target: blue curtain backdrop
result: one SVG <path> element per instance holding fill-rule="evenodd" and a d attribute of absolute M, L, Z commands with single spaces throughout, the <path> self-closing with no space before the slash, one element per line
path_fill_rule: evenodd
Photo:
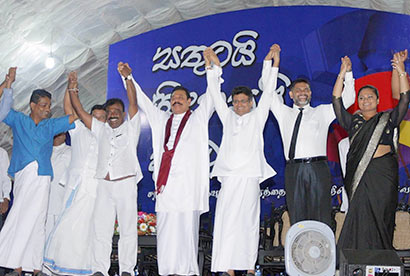
<path fill-rule="evenodd" d="M 236 85 L 246 85 L 252 88 L 257 101 L 262 90 L 260 79 L 263 60 L 272 43 L 279 43 L 282 47 L 280 70 L 277 92 L 283 95 L 285 103 L 292 105 L 286 88 L 294 78 L 305 77 L 312 81 L 312 106 L 331 102 L 332 87 L 340 68 L 340 57 L 347 55 L 352 59 L 354 76 L 358 80 L 367 75 L 391 71 L 390 60 L 393 52 L 408 47 L 410 43 L 410 16 L 359 9 L 318 6 L 293 6 L 261 8 L 214 15 L 183 22 L 139 35 L 111 45 L 109 55 L 107 98 L 116 97 L 122 98 L 127 104 L 126 94 L 116 67 L 119 61 L 128 62 L 133 70 L 133 76 L 148 96 L 163 110 L 169 110 L 169 101 L 171 88 L 180 84 L 188 88 L 194 98 L 192 108 L 196 109 L 198 98 L 206 91 L 206 81 L 202 51 L 207 46 L 213 47 L 222 62 L 224 83 L 222 89 L 230 102 L 230 92 Z M 261 184 L 262 216 L 269 213 L 272 203 L 277 207 L 285 204 L 284 177 L 285 160 L 278 125 L 272 113 L 268 118 L 265 130 L 265 153 L 267 160 L 276 171 L 277 175 Z M 153 212 L 155 202 L 154 185 L 152 179 L 152 152 L 150 127 L 142 115 L 142 126 L 138 154 L 144 176 L 143 180 L 139 183 L 139 204 L 143 211 Z M 337 150 L 337 142 L 346 135 L 335 122 L 329 129 L 328 150 L 329 163 L 333 177 L 333 204 L 338 206 L 342 181 Z M 210 138 L 209 145 L 211 161 L 215 160 L 222 133 L 221 123 L 215 113 L 210 120 Z M 391 94 L 389 74 L 382 74 L 378 77 L 380 93 Z M 399 198 L 407 201 L 408 191 L 406 187 L 408 177 L 400 164 L 401 186 Z M 215 201 L 220 185 L 216 179 L 212 179 L 210 195 L 211 210 L 214 211 Z M 410 149 L 402 144 L 401 149 L 407 157 L 410 153 Z"/>

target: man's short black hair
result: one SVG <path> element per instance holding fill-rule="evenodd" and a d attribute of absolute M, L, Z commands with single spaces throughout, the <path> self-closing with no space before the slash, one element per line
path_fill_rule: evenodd
<path fill-rule="evenodd" d="M 182 90 L 186 93 L 187 99 L 187 100 L 191 98 L 188 89 L 182 86 L 178 86 L 174 87 L 172 91 L 171 96 L 172 98 L 173 93 L 178 90 Z"/>
<path fill-rule="evenodd" d="M 51 93 L 43 89 L 37 89 L 33 91 L 31 96 L 30 99 L 30 103 L 32 103 L 32 102 L 36 104 L 39 102 L 40 98 L 44 97 L 48 97 L 51 101 Z"/>
<path fill-rule="evenodd" d="M 293 81 L 292 82 L 289 87 L 289 90 L 292 91 L 295 85 L 299 83 L 305 83 L 309 85 L 310 88 L 310 84 L 309 80 L 308 80 L 304 78 L 298 78 Z"/>
<path fill-rule="evenodd" d="M 249 97 L 248 98 L 250 101 L 253 97 L 253 94 L 250 88 L 246 86 L 238 86 L 234 87 L 231 93 L 232 99 L 233 101 L 233 97 L 236 95 L 240 94 L 244 94 Z"/>
<path fill-rule="evenodd" d="M 362 90 L 365 89 L 371 89 L 376 95 L 377 99 L 379 99 L 379 92 L 377 88 L 375 86 L 371 85 L 366 85 L 362 87 L 361 87 L 358 92 L 357 97 L 358 99 L 359 97 L 359 96 Z"/>
<path fill-rule="evenodd" d="M 112 99 L 108 99 L 104 105 L 104 110 L 105 108 L 106 112 L 108 107 L 113 105 L 116 104 L 120 104 L 122 106 L 122 110 L 123 112 L 125 111 L 125 107 L 123 101 L 121 99 L 117 98 L 110 98 Z"/>
<path fill-rule="evenodd" d="M 92 114 L 94 110 L 101 110 L 105 111 L 104 105 L 97 104 L 95 105 L 91 108 L 90 114 Z"/>

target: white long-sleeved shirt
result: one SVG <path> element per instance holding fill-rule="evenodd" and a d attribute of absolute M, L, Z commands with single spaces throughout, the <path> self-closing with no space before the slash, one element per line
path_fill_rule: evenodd
<path fill-rule="evenodd" d="M 71 149 L 72 147 L 71 161 L 65 178 L 63 184 L 68 188 L 73 189 L 86 178 L 90 181 L 90 179 L 95 177 L 98 157 L 97 158 L 98 148 L 97 141 L 95 136 L 80 120 L 76 120 L 74 129 L 68 130 L 71 138 Z M 85 186 L 91 186 L 86 189 L 94 195 L 97 194 L 93 186 L 86 182 Z"/>
<path fill-rule="evenodd" d="M 322 104 L 316 107 L 311 107 L 309 104 L 304 107 L 303 114 L 298 134 L 295 151 L 295 158 L 306 158 L 318 156 L 326 156 L 327 139 L 329 126 L 335 118 L 335 115 L 332 104 Z M 295 122 L 299 112 L 299 107 L 295 105 L 292 107 L 283 104 L 278 94 L 274 92 L 271 109 L 279 125 L 281 135 L 282 139 L 285 159 L 288 159 L 290 144 Z M 354 80 L 352 72 L 347 72 L 344 83 L 345 87 L 341 97 L 346 108 L 350 107 L 355 102 L 355 97 Z M 265 88 L 266 77 L 274 73 L 271 66 L 271 61 L 264 61 L 264 70 L 268 74 L 262 77 Z"/>
<path fill-rule="evenodd" d="M 205 93 L 199 105 L 191 114 L 183 130 L 174 154 L 171 164 L 166 186 L 162 192 L 156 196 L 156 212 L 177 212 L 192 211 L 196 210 L 202 213 L 209 211 L 209 182 L 208 121 L 214 110 L 212 100 L 209 93 Z M 157 108 L 145 94 L 137 83 L 133 80 L 136 90 L 138 104 L 139 108 L 146 116 L 151 128 L 152 134 L 152 143 L 154 155 L 154 170 L 153 179 L 156 182 L 162 157 L 164 150 L 165 127 L 170 114 Z"/>
<path fill-rule="evenodd" d="M 0 202 L 3 202 L 5 198 L 10 200 L 11 185 L 11 181 L 7 173 L 7 172 L 9 165 L 9 158 L 7 153 L 4 149 L 0 147 Z"/>
<path fill-rule="evenodd" d="M 213 99 L 217 113 L 223 125 L 223 135 L 221 145 L 212 172 L 212 176 L 239 176 L 254 177 L 258 178 L 260 182 L 277 174 L 267 162 L 264 153 L 264 146 L 263 131 L 269 114 L 269 110 L 273 94 L 276 87 L 278 68 L 273 68 L 270 78 L 260 99 L 257 107 L 244 115 L 240 116 L 228 107 L 221 94 L 220 89 L 222 69 L 216 65 L 212 68 L 207 70 L 208 89 Z"/>

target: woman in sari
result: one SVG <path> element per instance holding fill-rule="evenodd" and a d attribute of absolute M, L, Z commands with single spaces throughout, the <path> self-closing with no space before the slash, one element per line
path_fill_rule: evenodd
<path fill-rule="evenodd" d="M 346 173 L 344 183 L 349 199 L 349 208 L 338 243 L 339 249 L 392 249 L 395 215 L 398 197 L 398 164 L 395 152 L 395 142 L 397 142 L 396 130 L 407 111 L 410 97 L 409 86 L 403 60 L 399 58 L 398 54 L 395 54 L 392 61 L 393 70 L 396 70 L 399 76 L 398 80 L 399 84 L 400 98 L 398 105 L 390 112 L 377 112 L 377 106 L 379 102 L 379 94 L 377 88 L 367 84 L 359 90 L 357 99 L 360 111 L 354 115 L 347 112 L 342 103 L 341 96 L 346 69 L 350 61 L 348 57 L 343 58 L 340 72 L 334 86 L 333 95 L 333 105 L 336 117 L 340 124 L 349 134 L 350 147 L 347 158 Z"/>

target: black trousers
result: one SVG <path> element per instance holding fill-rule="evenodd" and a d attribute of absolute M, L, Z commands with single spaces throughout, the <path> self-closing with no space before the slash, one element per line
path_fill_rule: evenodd
<path fill-rule="evenodd" d="M 331 213 L 332 209 L 331 202 L 331 174 L 326 160 L 325 160 L 308 163 L 287 163 L 285 170 L 285 179 L 286 199 L 291 225 L 302 220 L 312 220 L 321 221 L 331 227 Z"/>

